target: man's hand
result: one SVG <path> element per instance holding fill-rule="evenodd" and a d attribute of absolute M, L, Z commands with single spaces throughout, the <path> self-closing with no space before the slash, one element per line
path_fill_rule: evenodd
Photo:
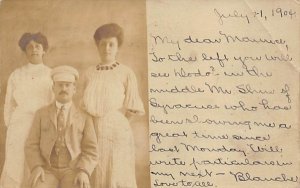
<path fill-rule="evenodd" d="M 39 166 L 35 168 L 34 169 L 31 175 L 30 180 L 31 186 L 32 188 L 35 187 L 39 179 L 43 182 L 45 181 L 45 173 L 42 167 Z"/>
<path fill-rule="evenodd" d="M 80 188 L 90 188 L 90 184 L 88 175 L 84 172 L 83 171 L 79 171 L 74 180 L 74 184 L 77 185 L 75 184 L 79 185 Z"/>

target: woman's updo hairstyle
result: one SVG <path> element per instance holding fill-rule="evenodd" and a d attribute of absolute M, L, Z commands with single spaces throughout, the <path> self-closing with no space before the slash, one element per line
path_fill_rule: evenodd
<path fill-rule="evenodd" d="M 124 36 L 123 35 L 123 29 L 117 24 L 113 23 L 109 23 L 101 26 L 95 31 L 94 36 L 95 43 L 98 44 L 100 40 L 104 38 L 115 37 L 117 38 L 119 48 L 122 45 Z"/>
<path fill-rule="evenodd" d="M 38 32 L 39 33 L 24 33 L 21 37 L 18 44 L 19 44 L 19 46 L 22 50 L 23 51 L 25 52 L 26 51 L 26 47 L 31 40 L 32 42 L 32 40 L 42 45 L 43 46 L 43 50 L 46 52 L 48 49 L 48 43 L 47 39 L 42 33 Z"/>

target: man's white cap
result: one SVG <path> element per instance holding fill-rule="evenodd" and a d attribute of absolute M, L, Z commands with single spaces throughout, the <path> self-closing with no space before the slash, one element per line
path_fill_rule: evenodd
<path fill-rule="evenodd" d="M 78 71 L 74 68 L 70 66 L 64 65 L 60 66 L 58 66 L 52 69 L 51 76 L 52 80 L 54 81 L 58 81 L 73 82 L 77 81 L 79 77 L 79 75 Z"/>

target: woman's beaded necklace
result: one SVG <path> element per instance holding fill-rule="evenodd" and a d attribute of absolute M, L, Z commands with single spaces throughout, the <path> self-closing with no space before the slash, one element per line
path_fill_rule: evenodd
<path fill-rule="evenodd" d="M 104 65 L 98 64 L 96 67 L 96 68 L 98 71 L 105 70 L 112 70 L 118 66 L 120 64 L 117 62 L 115 63 L 114 63 L 110 65 Z"/>

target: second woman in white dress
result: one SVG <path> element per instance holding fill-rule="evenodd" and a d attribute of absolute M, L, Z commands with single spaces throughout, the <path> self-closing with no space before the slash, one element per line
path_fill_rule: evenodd
<path fill-rule="evenodd" d="M 27 187 L 27 183 L 28 169 L 25 163 L 24 145 L 30 129 L 36 110 L 49 103 L 53 100 L 52 87 L 52 83 L 50 75 L 51 69 L 43 64 L 43 57 L 48 48 L 47 38 L 42 33 L 24 33 L 19 42 L 19 45 L 26 55 L 27 59 L 27 63 L 13 72 L 10 76 L 8 80 L 5 102 L 4 109 L 4 118 L 7 131 L 5 157 L 5 161 L 0 181 L 0 188 L 22 188 Z"/>
<path fill-rule="evenodd" d="M 122 28 L 116 24 L 107 24 L 98 28 L 95 33 L 94 37 L 101 61 L 97 64 L 88 68 L 84 75 L 84 83 L 83 106 L 87 112 L 93 116 L 98 139 L 99 159 L 92 182 L 94 188 L 137 188 L 135 173 L 135 147 L 133 134 L 127 117 L 131 115 L 140 115 L 144 114 L 144 109 L 143 104 L 139 95 L 137 83 L 135 75 L 130 68 L 117 62 L 116 58 L 118 50 L 122 43 L 123 39 L 123 35 Z"/>

